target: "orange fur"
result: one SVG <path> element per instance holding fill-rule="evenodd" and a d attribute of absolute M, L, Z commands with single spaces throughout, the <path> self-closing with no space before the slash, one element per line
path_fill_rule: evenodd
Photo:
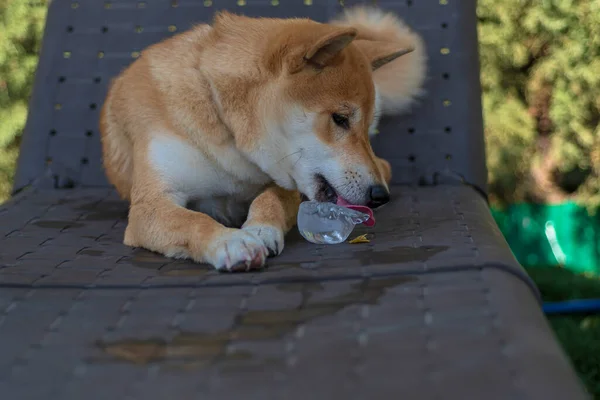
<path fill-rule="evenodd" d="M 394 114 L 405 112 L 414 102 L 416 98 L 422 95 L 422 88 L 426 75 L 426 50 L 422 38 L 414 32 L 395 15 L 390 12 L 385 12 L 375 7 L 356 7 L 347 10 L 330 23 L 342 26 L 351 26 L 358 30 L 357 39 L 368 41 L 385 41 L 403 48 L 409 48 L 414 49 L 411 53 L 400 58 L 395 62 L 387 64 L 374 73 L 374 81 L 382 98 L 382 113 L 387 114 Z M 366 43 L 364 47 L 369 47 Z"/>
<path fill-rule="evenodd" d="M 129 219 L 124 241 L 126 245 L 143 247 L 173 257 L 181 257 L 209 263 L 220 269 L 237 270 L 263 267 L 267 255 L 279 254 L 283 248 L 283 237 L 294 225 L 301 193 L 317 200 L 323 193 L 316 175 L 325 177 L 338 195 L 357 204 L 367 202 L 374 184 L 386 188 L 391 176 L 390 164 L 376 157 L 369 144 L 368 131 L 374 118 L 376 97 L 373 73 L 402 61 L 403 46 L 366 38 L 354 43 L 357 37 L 364 36 L 364 28 L 319 23 L 305 19 L 256 19 L 220 12 L 211 25 L 201 25 L 147 48 L 140 57 L 112 82 L 101 113 L 101 129 L 104 165 L 108 178 L 123 198 L 130 201 Z M 347 124 L 337 122 L 336 118 L 347 118 Z"/>

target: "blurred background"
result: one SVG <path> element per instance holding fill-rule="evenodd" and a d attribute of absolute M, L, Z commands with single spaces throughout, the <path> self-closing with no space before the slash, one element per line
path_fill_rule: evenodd
<path fill-rule="evenodd" d="M 481 75 L 492 213 L 516 256 L 536 281 L 547 301 L 586 297 L 600 297 L 600 285 L 597 280 L 600 264 L 598 244 L 600 221 L 600 70 L 600 0 L 479 0 L 478 5 Z M 9 197 L 21 133 L 26 119 L 28 99 L 32 85 L 41 41 L 48 0 L 0 0 L 0 204 Z M 552 317 L 550 321 L 591 392 L 600 398 L 600 321 L 594 317 Z"/>

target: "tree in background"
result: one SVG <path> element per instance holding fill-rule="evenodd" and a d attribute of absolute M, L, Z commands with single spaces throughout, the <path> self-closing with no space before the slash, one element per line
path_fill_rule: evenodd
<path fill-rule="evenodd" d="M 518 202 L 541 202 L 554 203 L 572 199 L 594 210 L 600 205 L 600 141 L 598 125 L 600 118 L 600 1 L 554 0 L 480 0 L 478 9 L 484 109 L 490 184 L 494 200 L 499 203 Z"/>
<path fill-rule="evenodd" d="M 12 184 L 20 136 L 26 120 L 28 101 L 32 86 L 40 48 L 47 7 L 46 1 L 30 2 L 23 0 L 0 0 L 0 203 L 7 198 Z"/>
<path fill-rule="evenodd" d="M 600 0 L 478 0 L 483 95 L 489 176 L 492 199 L 496 204 L 519 202 L 557 202 L 573 199 L 593 209 L 600 207 L 600 140 L 598 126 L 600 117 Z M 31 90 L 48 0 L 29 3 L 25 0 L 0 0 L 0 202 L 7 197 L 11 184 L 20 136 L 25 122 L 28 98 Z"/>

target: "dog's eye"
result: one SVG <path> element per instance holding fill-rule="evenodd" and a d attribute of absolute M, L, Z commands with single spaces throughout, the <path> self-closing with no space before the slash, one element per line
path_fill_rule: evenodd
<path fill-rule="evenodd" d="M 332 113 L 332 118 L 335 123 L 335 124 L 344 129 L 349 129 L 349 121 L 348 117 L 345 116 L 337 113 Z"/>

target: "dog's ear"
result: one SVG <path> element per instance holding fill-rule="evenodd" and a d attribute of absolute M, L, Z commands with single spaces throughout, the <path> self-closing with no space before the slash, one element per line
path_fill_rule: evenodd
<path fill-rule="evenodd" d="M 288 72 L 293 74 L 308 66 L 319 69 L 323 68 L 330 64 L 335 57 L 354 40 L 357 34 L 357 29 L 350 27 L 340 27 L 324 24 L 316 24 L 309 30 L 305 31 L 300 35 L 296 36 L 293 41 L 300 42 L 301 44 L 292 45 L 292 50 L 288 52 L 287 68 Z"/>
<path fill-rule="evenodd" d="M 359 39 L 354 41 L 354 45 L 358 47 L 369 60 L 373 71 L 404 55 L 415 50 L 412 48 L 403 48 L 392 42 Z"/>
<path fill-rule="evenodd" d="M 317 38 L 315 42 L 310 45 L 304 57 L 307 62 L 308 63 L 321 68 L 324 67 L 338 54 L 354 40 L 357 34 L 356 29 L 350 27 L 346 28 L 331 27 L 330 31 Z"/>

